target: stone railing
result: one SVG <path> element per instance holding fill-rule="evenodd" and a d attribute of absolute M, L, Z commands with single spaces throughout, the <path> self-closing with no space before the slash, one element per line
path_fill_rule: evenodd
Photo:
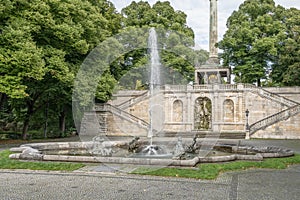
<path fill-rule="evenodd" d="M 127 112 L 117 107 L 113 106 L 109 104 L 99 104 L 95 105 L 95 111 L 107 111 L 119 116 L 120 117 L 124 119 L 140 126 L 143 128 L 148 129 L 149 127 L 149 123 Z"/>
<path fill-rule="evenodd" d="M 299 113 L 300 113 L 300 106 L 299 104 L 295 106 L 294 106 L 280 112 L 267 117 L 249 126 L 250 134 L 251 135 L 252 135 L 257 131 L 263 129 L 276 123 L 287 119 Z"/>
<path fill-rule="evenodd" d="M 187 91 L 187 85 L 167 85 L 163 86 L 162 90 L 165 91 Z"/>
<path fill-rule="evenodd" d="M 239 85 L 233 84 L 222 84 L 220 85 L 219 86 L 219 90 L 236 90 L 239 88 L 237 86 Z"/>
<path fill-rule="evenodd" d="M 119 108 L 122 109 L 126 109 L 133 105 L 134 105 L 148 98 L 149 96 L 149 92 L 147 91 L 138 96 L 134 98 L 128 100 L 116 106 Z"/>
<path fill-rule="evenodd" d="M 191 90 L 200 91 L 198 90 L 207 91 L 220 91 L 237 90 L 237 88 L 238 88 L 236 84 L 216 84 L 212 85 L 208 84 L 206 85 L 192 85 L 194 86 L 186 85 L 166 85 L 164 89 L 166 91 L 184 91 Z"/>
<path fill-rule="evenodd" d="M 195 90 L 213 90 L 213 85 L 194 85 L 193 88 Z"/>
<path fill-rule="evenodd" d="M 208 84 L 206 85 L 196 85 L 192 86 L 188 85 L 168 85 L 164 86 L 164 91 L 175 91 L 173 92 L 180 91 L 206 91 L 210 92 L 219 91 L 245 91 L 254 93 L 262 97 L 281 104 L 285 106 L 290 107 L 297 105 L 299 103 L 287 98 L 274 93 L 270 92 L 265 89 L 256 86 L 251 84 L 214 84 L 210 85 Z"/>
<path fill-rule="evenodd" d="M 243 84 L 243 88 L 248 91 L 252 92 L 259 95 L 260 96 L 268 99 L 279 103 L 284 105 L 290 107 L 297 105 L 298 103 L 285 97 L 278 95 L 279 94 L 272 93 L 262 88 L 256 87 L 255 85 L 247 84 Z"/>

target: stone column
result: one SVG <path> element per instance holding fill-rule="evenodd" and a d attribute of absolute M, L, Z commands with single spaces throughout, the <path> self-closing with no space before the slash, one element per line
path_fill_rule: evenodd
<path fill-rule="evenodd" d="M 186 106 L 187 104 L 186 110 L 187 108 L 186 116 L 187 114 L 186 119 L 186 123 L 190 124 L 192 125 L 187 125 L 185 129 L 185 131 L 192 131 L 193 129 L 193 123 L 192 119 L 193 119 L 192 115 L 195 113 L 193 113 L 193 109 L 192 96 L 191 91 L 188 91 L 187 93 L 186 100 L 187 98 L 187 102 Z"/>
<path fill-rule="evenodd" d="M 210 0 L 210 23 L 209 42 L 209 57 L 212 62 L 217 63 L 219 62 L 218 57 L 218 50 L 215 46 L 218 41 L 218 25 L 217 4 L 217 0 Z"/>

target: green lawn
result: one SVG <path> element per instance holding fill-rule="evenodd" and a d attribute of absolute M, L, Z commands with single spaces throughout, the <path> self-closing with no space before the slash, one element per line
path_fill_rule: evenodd
<path fill-rule="evenodd" d="M 78 163 L 70 163 L 50 162 L 37 162 L 25 161 L 21 161 L 9 159 L 9 155 L 12 153 L 8 150 L 3 150 L 5 151 L 0 151 L 0 169 L 22 169 L 39 170 L 43 170 L 62 171 L 72 171 L 76 170 L 85 166 L 84 164 Z"/>
<path fill-rule="evenodd" d="M 296 154 L 296 155 L 292 157 L 282 158 L 272 158 L 257 162 L 253 161 L 238 161 L 226 163 L 199 164 L 196 169 L 176 168 L 171 168 L 167 167 L 165 168 L 145 167 L 141 167 L 132 172 L 134 174 L 152 175 L 159 176 L 186 177 L 184 178 L 208 179 L 216 179 L 220 173 L 226 172 L 228 171 L 243 170 L 251 168 L 261 168 L 280 169 L 284 169 L 288 166 L 294 164 L 300 164 L 300 154 Z"/>

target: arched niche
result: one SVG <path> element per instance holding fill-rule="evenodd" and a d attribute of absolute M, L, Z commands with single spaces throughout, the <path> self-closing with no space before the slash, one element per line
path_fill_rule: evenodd
<path fill-rule="evenodd" d="M 182 122 L 183 120 L 183 104 L 181 100 L 175 100 L 173 103 L 173 122 Z"/>
<path fill-rule="evenodd" d="M 228 99 L 226 99 L 223 104 L 223 110 L 224 108 L 223 112 L 224 114 L 223 113 L 223 118 L 224 122 L 234 122 L 234 102 L 232 100 Z"/>
<path fill-rule="evenodd" d="M 211 129 L 212 121 L 212 103 L 210 99 L 206 97 L 200 97 L 195 100 L 194 113 L 194 129 L 197 130 L 207 130 Z"/>

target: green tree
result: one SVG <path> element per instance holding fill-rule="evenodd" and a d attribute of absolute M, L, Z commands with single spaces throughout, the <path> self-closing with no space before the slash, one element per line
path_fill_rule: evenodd
<path fill-rule="evenodd" d="M 279 11 L 282 11 L 277 13 L 278 19 L 284 23 L 285 27 L 285 31 L 282 35 L 279 47 L 278 64 L 274 65 L 272 71 L 271 76 L 273 84 L 279 85 L 296 86 L 300 86 L 300 38 L 299 40 L 300 32 L 300 10 L 293 8 L 286 10 L 281 7 Z"/>
<path fill-rule="evenodd" d="M 144 26 L 160 28 L 176 31 L 182 33 L 186 36 L 194 38 L 194 33 L 191 28 L 187 26 L 187 20 L 186 22 L 187 15 L 181 11 L 177 11 L 172 7 L 168 1 L 162 2 L 158 1 L 151 7 L 148 2 L 140 1 L 139 2 L 133 1 L 130 5 L 122 9 L 121 13 L 123 14 L 124 18 L 123 23 L 125 28 L 131 26 L 138 27 L 146 27 Z"/>
<path fill-rule="evenodd" d="M 133 1 L 130 5 L 122 9 L 124 31 L 127 31 L 129 27 L 135 27 L 146 28 L 155 27 L 158 33 L 161 60 L 163 66 L 167 67 L 165 74 L 176 73 L 180 73 L 186 79 L 191 80 L 193 76 L 195 63 L 197 64 L 202 63 L 208 58 L 207 53 L 203 51 L 195 51 L 190 48 L 194 46 L 194 34 L 192 29 L 186 25 L 186 14 L 181 11 L 175 11 L 168 1 L 166 2 L 157 2 L 151 7 L 148 2 L 140 1 L 139 2 Z M 146 85 L 145 70 L 149 59 L 148 50 L 146 49 L 140 49 L 126 54 L 111 66 L 111 72 L 117 80 L 133 68 L 144 67 L 140 70 L 131 70 L 131 79 L 128 73 L 121 81 L 128 83 L 132 89 L 137 87 L 131 84 L 125 80 L 133 80 L 131 83 L 137 83 L 141 84 L 140 81 L 142 81 L 142 85 Z M 139 39 L 139 33 L 135 34 L 137 41 L 141 41 L 144 39 Z M 174 83 L 174 81 L 170 81 L 165 80 L 165 83 Z M 131 64 L 127 65 L 129 61 Z"/>
<path fill-rule="evenodd" d="M 75 75 L 86 55 L 98 44 L 106 38 L 117 31 L 121 25 L 118 21 L 120 17 L 111 3 L 105 0 L 68 0 L 64 1 L 60 0 L 33 0 L 31 1 L 23 0 L 2 1 L 0 7 L 0 31 L 1 29 L 0 48 L 0 93 L 8 96 L 18 120 L 23 121 L 23 138 L 26 139 L 26 134 L 28 130 L 32 116 L 50 104 L 50 109 L 55 109 L 53 113 L 58 113 L 60 128 L 64 130 L 64 120 L 66 113 L 66 107 L 70 107 L 72 90 L 72 83 Z"/>
<path fill-rule="evenodd" d="M 268 76 L 274 65 L 278 63 L 279 52 L 278 48 L 280 47 L 283 36 L 286 30 L 284 23 L 278 18 L 278 13 L 285 11 L 275 6 L 274 0 L 247 0 L 242 4 L 241 4 L 238 11 L 234 11 L 227 21 L 227 30 L 222 41 L 218 43 L 219 48 L 224 50 L 222 57 L 224 61 L 224 65 L 229 65 L 233 67 L 233 72 L 236 76 L 236 81 L 240 81 L 248 83 L 256 83 L 260 86 L 262 80 L 265 80 L 269 78 Z"/>
<path fill-rule="evenodd" d="M 245 1 L 240 7 L 238 11 L 233 12 L 227 22 L 228 30 L 224 36 L 223 40 L 218 44 L 220 48 L 224 50 L 224 54 L 222 56 L 224 60 L 224 64 L 234 67 L 233 71 L 236 76 L 236 81 L 240 82 L 257 83 L 259 86 L 262 79 L 265 85 L 289 85 L 300 85 L 299 76 L 299 35 L 300 31 L 299 26 L 299 10 L 294 8 L 286 9 L 280 5 L 276 6 L 273 0 L 254 0 L 252 1 Z"/>

